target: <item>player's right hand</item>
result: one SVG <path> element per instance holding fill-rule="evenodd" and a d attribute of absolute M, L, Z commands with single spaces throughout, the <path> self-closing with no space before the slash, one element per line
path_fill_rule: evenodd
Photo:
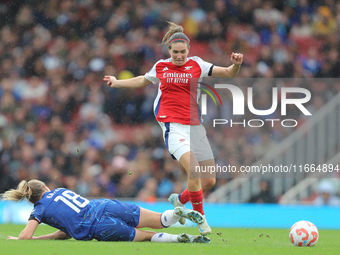
<path fill-rule="evenodd" d="M 105 75 L 107 76 L 104 76 L 103 80 L 106 81 L 108 86 L 111 87 L 115 87 L 115 84 L 117 81 L 116 77 L 112 76 L 111 76 Z"/>

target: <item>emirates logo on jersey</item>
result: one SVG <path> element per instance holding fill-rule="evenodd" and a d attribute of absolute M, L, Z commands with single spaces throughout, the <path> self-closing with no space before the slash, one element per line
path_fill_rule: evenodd
<path fill-rule="evenodd" d="M 185 68 L 185 72 L 186 71 L 190 70 L 193 66 L 186 66 Z"/>
<path fill-rule="evenodd" d="M 175 72 L 171 73 L 165 73 L 163 74 L 163 78 L 191 78 L 193 77 L 191 73 L 180 73 Z"/>
<path fill-rule="evenodd" d="M 193 77 L 191 73 L 180 73 L 175 72 L 171 73 L 163 73 L 163 78 L 165 78 L 167 83 L 184 84 L 189 84 L 189 78 L 191 78 Z"/>
<path fill-rule="evenodd" d="M 184 142 L 186 140 L 184 139 L 179 139 L 180 143 Z"/>

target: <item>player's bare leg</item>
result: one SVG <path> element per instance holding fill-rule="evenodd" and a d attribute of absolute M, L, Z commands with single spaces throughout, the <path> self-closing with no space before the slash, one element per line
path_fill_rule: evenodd
<path fill-rule="evenodd" d="M 136 229 L 136 234 L 134 239 L 133 242 L 134 242 L 151 241 L 152 237 L 156 234 L 156 232 L 150 231 L 148 231 Z"/>
<path fill-rule="evenodd" d="M 199 166 L 199 164 L 193 152 L 190 151 L 183 154 L 180 159 L 179 162 L 183 167 L 186 171 L 188 175 L 188 190 L 191 192 L 196 192 L 201 190 L 202 189 L 201 182 L 200 178 L 199 178 L 192 177 L 192 174 L 191 173 L 195 171 L 196 166 Z"/>
<path fill-rule="evenodd" d="M 140 208 L 140 219 L 139 224 L 137 227 L 137 228 L 141 228 L 148 227 L 154 229 L 159 229 L 164 228 L 161 223 L 160 219 L 161 217 L 161 213 L 159 213 L 145 209 L 146 208 Z"/>
<path fill-rule="evenodd" d="M 203 192 L 205 192 L 210 189 L 214 187 L 216 183 L 216 172 L 212 172 L 214 173 L 205 173 L 205 175 L 201 179 Z M 202 169 L 208 169 L 208 167 L 215 166 L 215 162 L 214 159 L 210 159 L 208 160 L 200 161 L 199 164 Z"/>

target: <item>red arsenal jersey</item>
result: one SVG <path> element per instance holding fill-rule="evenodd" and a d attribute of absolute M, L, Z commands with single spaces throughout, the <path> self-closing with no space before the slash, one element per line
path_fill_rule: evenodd
<path fill-rule="evenodd" d="M 189 57 L 184 65 L 180 66 L 174 65 L 171 61 L 171 59 L 161 60 L 156 63 L 149 72 L 145 74 L 145 78 L 155 84 L 155 83 L 159 82 L 158 94 L 154 102 L 154 111 L 157 121 L 164 122 L 173 122 L 188 125 L 200 125 L 200 111 L 198 103 L 200 93 L 197 90 L 198 82 L 204 77 L 208 76 L 213 66 L 212 64 L 204 61 L 200 58 L 195 56 L 196 57 Z M 190 82 L 193 77 L 195 82 Z"/>

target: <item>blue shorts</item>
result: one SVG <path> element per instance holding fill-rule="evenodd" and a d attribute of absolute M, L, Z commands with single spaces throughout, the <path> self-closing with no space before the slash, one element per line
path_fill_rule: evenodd
<path fill-rule="evenodd" d="M 123 203 L 115 199 L 116 200 L 110 200 L 106 205 L 99 223 L 98 224 L 95 233 L 94 238 L 100 241 L 133 241 L 135 237 L 136 233 L 135 228 L 139 225 L 140 215 L 140 207 L 136 205 L 132 204 Z"/>

